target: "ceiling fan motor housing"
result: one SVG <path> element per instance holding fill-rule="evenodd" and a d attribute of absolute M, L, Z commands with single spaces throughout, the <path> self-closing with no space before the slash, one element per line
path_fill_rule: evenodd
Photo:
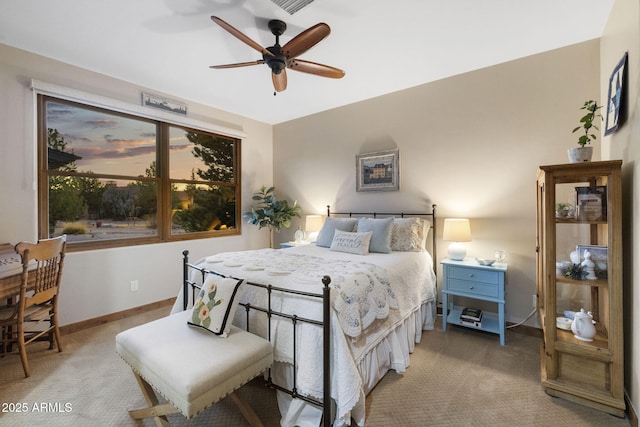
<path fill-rule="evenodd" d="M 288 63 L 287 59 L 283 53 L 282 55 L 281 47 L 279 43 L 279 38 L 285 31 L 287 27 L 285 22 L 278 20 L 270 20 L 268 24 L 269 29 L 276 38 L 275 46 L 265 48 L 274 55 L 263 54 L 263 58 L 265 62 L 271 69 L 274 74 L 279 74 L 287 67 Z"/>
<path fill-rule="evenodd" d="M 271 69 L 274 74 L 279 74 L 288 66 L 288 62 L 285 56 L 281 51 L 281 46 L 277 44 L 274 46 L 265 48 L 273 54 L 273 56 L 267 54 L 263 54 L 263 59 L 265 62 Z"/>

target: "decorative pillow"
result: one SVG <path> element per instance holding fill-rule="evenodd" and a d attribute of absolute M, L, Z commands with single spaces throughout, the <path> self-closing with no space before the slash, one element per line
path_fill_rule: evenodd
<path fill-rule="evenodd" d="M 393 225 L 393 218 L 378 219 L 364 218 L 358 219 L 357 232 L 372 232 L 372 235 L 369 250 L 370 252 L 385 253 L 389 253 L 392 251 L 391 244 Z"/>
<path fill-rule="evenodd" d="M 238 294 L 241 284 L 245 281 L 231 278 L 227 278 L 211 273 L 209 273 L 194 303 L 191 319 L 188 324 L 206 329 L 213 333 L 222 337 L 227 337 L 229 331 L 238 305 L 237 300 Z"/>
<path fill-rule="evenodd" d="M 331 251 L 336 251 L 356 254 L 361 255 L 366 255 L 369 251 L 369 246 L 372 235 L 372 232 L 365 232 L 361 233 L 357 232 L 348 232 L 336 230 L 330 248 Z"/>
<path fill-rule="evenodd" d="M 358 219 L 352 218 L 335 218 L 327 217 L 325 222 L 318 235 L 316 242 L 317 246 L 326 247 L 330 247 L 336 230 L 351 232 L 354 231 Z"/>
<path fill-rule="evenodd" d="M 427 222 L 419 218 L 395 218 L 393 222 L 393 229 L 391 237 L 391 247 L 393 251 L 413 251 L 420 252 L 424 247 L 425 237 L 425 232 L 428 232 L 428 227 L 424 226 Z"/>

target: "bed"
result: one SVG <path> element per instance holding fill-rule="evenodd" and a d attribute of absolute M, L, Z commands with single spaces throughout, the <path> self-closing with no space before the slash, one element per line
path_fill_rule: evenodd
<path fill-rule="evenodd" d="M 273 311 L 303 317 L 312 321 L 292 324 L 289 318 L 273 318 L 268 322 L 261 316 L 238 310 L 233 323 L 271 339 L 274 349 L 273 383 L 281 385 L 283 390 L 293 389 L 293 393 L 278 392 L 278 404 L 282 417 L 281 426 L 319 426 L 324 411 L 312 402 L 323 400 L 325 388 L 329 388 L 334 412 L 332 416 L 334 426 L 365 425 L 365 397 L 389 369 L 404 373 L 409 365 L 410 354 L 421 339 L 422 330 L 434 329 L 437 295 L 434 259 L 429 251 L 435 252 L 435 204 L 430 213 L 357 213 L 331 212 L 327 206 L 327 219 L 315 243 L 278 250 L 264 249 L 213 254 L 194 263 L 195 271 L 187 272 L 189 264 L 185 262 L 185 288 L 180 291 L 172 312 L 188 309 L 193 301 L 193 293 L 186 292 L 186 283 L 203 283 L 205 276 L 199 277 L 196 270 L 245 279 L 248 283 L 303 292 L 298 294 L 265 292 L 252 286 L 244 286 L 240 300 L 245 307 L 267 307 Z M 322 299 L 303 294 L 322 295 L 323 278 L 330 278 L 330 322 L 323 319 Z M 327 336 L 330 341 L 330 356 L 323 360 L 323 340 Z M 330 364 L 329 383 L 324 382 L 322 367 Z M 298 397 L 310 397 L 310 401 Z"/>

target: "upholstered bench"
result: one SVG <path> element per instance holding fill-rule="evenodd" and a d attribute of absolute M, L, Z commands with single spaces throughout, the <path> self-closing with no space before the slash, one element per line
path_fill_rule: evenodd
<path fill-rule="evenodd" d="M 241 410 L 243 415 L 251 425 L 262 425 L 259 419 L 247 404 L 234 391 L 259 375 L 271 366 L 273 359 L 272 346 L 267 340 L 231 325 L 225 337 L 217 336 L 202 328 L 194 327 L 187 324 L 192 317 L 192 310 L 187 310 L 122 332 L 116 336 L 116 351 L 132 369 L 149 407 L 128 412 L 134 419 L 154 417 L 157 426 L 169 426 L 166 415 L 179 412 L 189 419 L 229 394 Z M 160 404 L 154 390 L 164 397 L 169 403 Z"/>

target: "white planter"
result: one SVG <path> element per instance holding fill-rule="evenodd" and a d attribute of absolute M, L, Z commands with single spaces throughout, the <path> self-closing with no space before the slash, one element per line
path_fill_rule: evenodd
<path fill-rule="evenodd" d="M 570 163 L 575 163 L 592 161 L 591 160 L 593 152 L 593 147 L 589 146 L 582 147 L 576 147 L 568 149 L 568 155 Z"/>

